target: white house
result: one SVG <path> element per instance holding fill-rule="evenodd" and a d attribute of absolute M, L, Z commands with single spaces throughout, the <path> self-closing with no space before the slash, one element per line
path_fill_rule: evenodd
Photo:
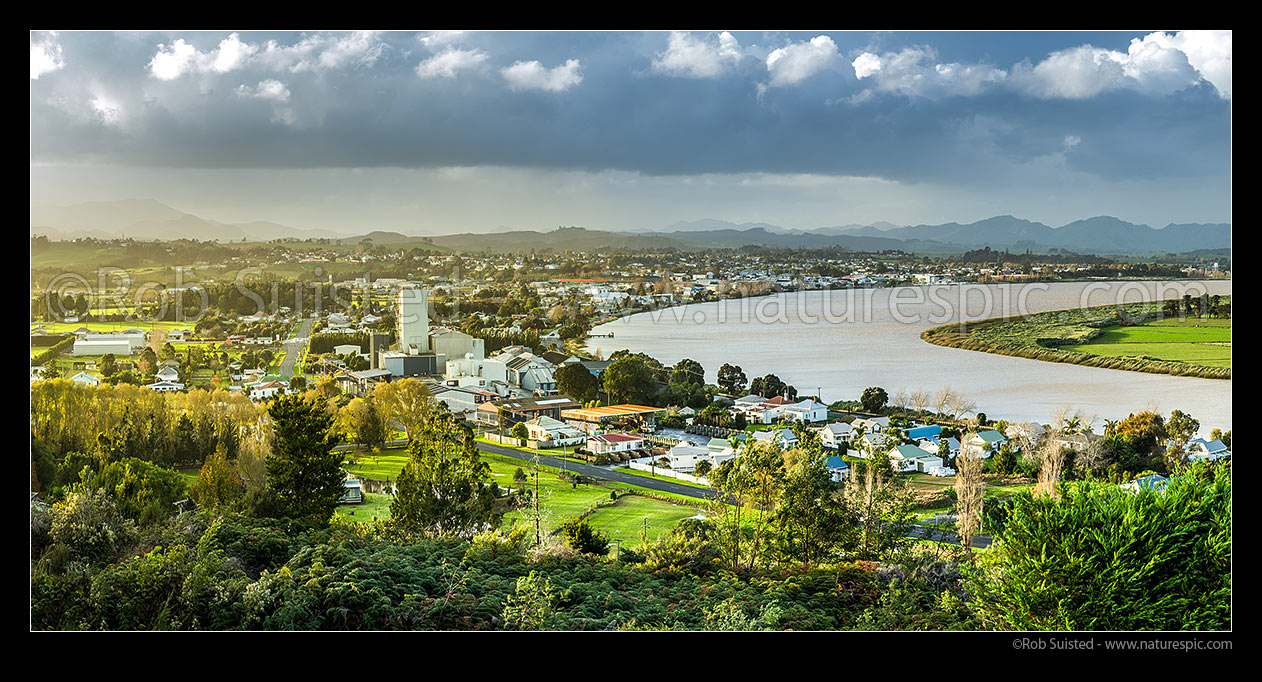
<path fill-rule="evenodd" d="M 756 442 L 767 443 L 778 442 L 782 448 L 789 449 L 797 445 L 798 441 L 792 430 L 787 428 L 781 428 L 762 431 L 757 431 L 753 433 L 753 437 Z"/>
<path fill-rule="evenodd" d="M 820 426 L 817 431 L 820 435 L 822 445 L 827 448 L 834 449 L 839 449 L 840 445 L 844 444 L 848 444 L 852 431 L 851 425 L 843 422 L 837 422 Z"/>
<path fill-rule="evenodd" d="M 901 472 L 926 472 L 929 468 L 943 465 L 941 457 L 930 453 L 916 446 L 903 444 L 892 448 L 888 454 L 894 469 Z"/>
<path fill-rule="evenodd" d="M 809 423 L 823 422 L 827 420 L 828 410 L 827 406 L 812 399 L 807 399 L 797 403 L 784 406 L 781 411 L 782 416 Z"/>
<path fill-rule="evenodd" d="M 158 381 L 171 382 L 176 382 L 179 378 L 179 374 L 178 370 L 172 367 L 164 367 L 156 372 L 155 377 Z"/>
<path fill-rule="evenodd" d="M 644 447 L 644 437 L 633 434 L 619 433 L 609 433 L 588 438 L 586 444 L 586 450 L 594 454 L 609 454 L 640 449 Z"/>
<path fill-rule="evenodd" d="M 1188 442 L 1187 455 L 1188 460 L 1192 462 L 1199 461 L 1215 461 L 1222 459 L 1231 457 L 1231 451 L 1218 439 L 1208 441 L 1198 438 Z"/>
<path fill-rule="evenodd" d="M 928 438 L 917 441 L 917 446 L 926 451 L 940 456 L 946 458 L 950 458 L 957 457 L 961 451 L 961 445 L 959 440 L 953 437 L 946 437 L 948 438 L 935 440 Z"/>
<path fill-rule="evenodd" d="M 184 384 L 170 381 L 161 381 L 146 386 L 148 389 L 160 392 L 174 392 L 183 390 L 185 388 Z"/>
<path fill-rule="evenodd" d="M 701 460 L 710 460 L 709 448 L 697 446 L 685 442 L 676 445 L 669 450 L 667 455 L 671 468 L 678 471 L 687 472 L 695 470 L 696 464 Z"/>
<path fill-rule="evenodd" d="M 980 456 L 984 459 L 988 458 L 996 452 L 1002 444 L 1006 443 L 1008 439 L 996 430 L 988 429 L 969 435 L 963 442 L 961 452 L 966 455 L 975 456 Z"/>
<path fill-rule="evenodd" d="M 531 440 L 539 442 L 541 447 L 564 447 L 582 444 L 586 438 L 586 434 L 557 419 L 542 415 L 524 423 Z"/>
<path fill-rule="evenodd" d="M 864 432 L 870 434 L 883 432 L 889 428 L 890 421 L 888 417 L 876 417 L 874 418 L 859 418 L 854 420 L 851 424 L 852 428 L 857 429 L 862 428 Z"/>
<path fill-rule="evenodd" d="M 98 377 L 96 377 L 86 372 L 79 372 L 79 373 L 71 377 L 71 380 L 84 385 L 91 386 L 97 386 L 101 384 L 102 380 Z"/>
<path fill-rule="evenodd" d="M 279 394 L 283 394 L 288 387 L 285 383 L 277 381 L 273 381 L 256 385 L 250 388 L 249 397 L 252 401 L 264 400 L 272 398 Z"/>

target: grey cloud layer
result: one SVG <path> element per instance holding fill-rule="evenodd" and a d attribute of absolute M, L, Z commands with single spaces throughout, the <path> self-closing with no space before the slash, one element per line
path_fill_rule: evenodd
<path fill-rule="evenodd" d="M 75 33 L 31 35 L 31 146 L 33 162 L 95 161 L 176 167 L 244 168 L 505 166 L 634 171 L 651 174 L 768 172 L 875 176 L 914 182 L 961 183 L 1004 180 L 1051 167 L 1114 179 L 1227 175 L 1231 51 L 1199 36 L 1139 36 L 1128 53 L 1071 45 L 1057 53 L 1007 65 L 941 59 L 926 45 L 867 51 L 853 35 L 740 36 L 717 34 L 485 34 L 433 35 L 356 33 L 289 35 L 244 33 L 191 35 Z"/>

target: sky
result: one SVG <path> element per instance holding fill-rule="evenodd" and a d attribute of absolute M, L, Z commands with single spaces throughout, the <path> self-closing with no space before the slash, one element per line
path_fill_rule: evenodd
<path fill-rule="evenodd" d="M 31 204 L 58 205 L 121 199 L 153 199 L 208 219 L 233 222 L 260 220 L 353 234 L 379 229 L 426 235 L 578 225 L 607 230 L 661 230 L 676 222 L 706 219 L 766 223 L 801 229 L 883 221 L 900 225 L 971 222 L 1005 213 L 1055 226 L 1103 214 L 1150 225 L 1231 221 L 1231 32 L 1159 30 L 1124 32 L 756 32 L 716 31 L 586 32 L 164 32 L 31 31 Z"/>

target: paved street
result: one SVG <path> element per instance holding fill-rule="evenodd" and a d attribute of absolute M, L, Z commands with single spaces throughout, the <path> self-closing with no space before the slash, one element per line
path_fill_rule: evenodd
<path fill-rule="evenodd" d="M 600 480 L 621 482 L 660 492 L 674 494 L 700 500 L 712 499 L 712 491 L 631 474 L 605 467 L 572 462 L 541 453 L 538 457 L 541 464 L 569 471 Z M 908 537 L 931 540 L 952 544 L 960 544 L 957 533 L 924 526 L 916 526 L 908 532 Z M 475 444 L 479 450 L 509 457 L 531 464 L 536 454 L 518 449 L 479 441 Z M 986 535 L 974 535 L 971 543 L 974 548 L 983 549 L 991 546 L 991 537 Z M 387 447 L 406 445 L 406 440 L 387 441 Z M 340 445 L 335 449 L 352 449 L 354 445 Z"/>
<path fill-rule="evenodd" d="M 284 346 L 285 356 L 279 369 L 279 376 L 287 379 L 294 376 L 294 369 L 298 358 L 302 350 L 307 345 L 311 331 L 315 323 L 315 319 L 307 318 L 301 322 L 299 329 L 294 338 L 286 341 Z"/>

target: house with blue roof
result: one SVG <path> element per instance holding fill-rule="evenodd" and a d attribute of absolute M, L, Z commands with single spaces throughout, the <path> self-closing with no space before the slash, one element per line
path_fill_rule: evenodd
<path fill-rule="evenodd" d="M 830 456 L 825 459 L 824 464 L 834 482 L 841 482 L 849 472 L 849 464 L 840 456 Z"/>
<path fill-rule="evenodd" d="M 906 433 L 908 439 L 912 440 L 929 439 L 937 440 L 941 435 L 942 429 L 941 425 L 929 425 L 908 429 Z"/>

